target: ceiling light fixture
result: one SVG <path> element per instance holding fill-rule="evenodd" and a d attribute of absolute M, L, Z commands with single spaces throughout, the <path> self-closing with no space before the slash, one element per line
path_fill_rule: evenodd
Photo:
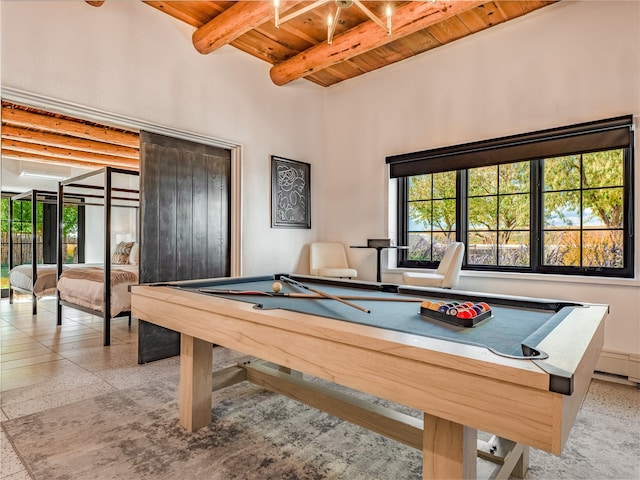
<path fill-rule="evenodd" d="M 288 15 L 280 17 L 280 0 L 273 0 L 275 15 L 275 25 L 277 29 L 281 24 L 299 16 L 309 11 L 332 1 L 334 2 L 337 8 L 335 14 L 329 14 L 327 21 L 327 43 L 331 45 L 340 14 L 342 10 L 355 5 L 390 36 L 392 33 L 392 10 L 391 5 L 387 3 L 385 10 L 386 23 L 384 22 L 358 0 L 322 0 L 314 2 Z"/>
<path fill-rule="evenodd" d="M 70 177 L 60 174 L 56 174 L 43 172 L 25 171 L 21 171 L 19 175 L 21 177 L 29 177 L 47 179 L 54 180 L 58 180 L 60 181 L 65 180 Z"/>

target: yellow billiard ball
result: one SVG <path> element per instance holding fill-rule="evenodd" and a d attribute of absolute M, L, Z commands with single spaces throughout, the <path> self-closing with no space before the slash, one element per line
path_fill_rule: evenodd
<path fill-rule="evenodd" d="M 277 282 L 273 282 L 272 286 L 272 290 L 276 293 L 279 293 L 282 289 L 282 285 L 280 282 L 276 281 Z"/>

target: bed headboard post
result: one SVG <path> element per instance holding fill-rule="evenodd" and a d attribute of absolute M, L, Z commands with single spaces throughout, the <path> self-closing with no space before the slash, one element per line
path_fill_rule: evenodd
<path fill-rule="evenodd" d="M 104 323 L 103 332 L 104 336 L 104 340 L 103 344 L 106 346 L 110 345 L 111 300 L 111 227 L 112 187 L 112 171 L 111 167 L 105 167 L 104 204 L 104 219 L 105 223 L 104 230 L 105 234 L 104 257 L 104 300 L 103 298 Z"/>

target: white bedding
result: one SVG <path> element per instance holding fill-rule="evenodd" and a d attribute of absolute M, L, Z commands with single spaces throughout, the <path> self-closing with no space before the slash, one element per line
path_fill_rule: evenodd
<path fill-rule="evenodd" d="M 57 264 L 37 264 L 37 277 L 35 289 L 33 285 L 32 272 L 32 264 L 24 264 L 12 268 L 9 274 L 9 281 L 11 286 L 35 293 L 37 297 L 52 295 L 56 294 L 57 268 Z M 63 265 L 63 271 L 69 268 L 75 268 L 91 266 L 98 266 L 102 264 L 67 264 Z"/>
<path fill-rule="evenodd" d="M 10 285 L 21 289 L 35 293 L 37 297 L 49 295 L 54 295 L 56 291 L 57 269 L 57 265 L 45 264 L 41 264 L 37 265 L 37 277 L 35 289 L 33 285 L 32 272 L 32 264 L 25 264 L 14 267 L 9 274 L 9 279 Z"/>
<path fill-rule="evenodd" d="M 74 272 L 64 271 L 58 282 L 58 289 L 60 299 L 69 303 L 102 312 L 103 311 L 104 281 L 103 272 L 97 272 L 96 266 L 85 268 L 73 268 Z M 115 316 L 124 311 L 131 311 L 131 298 L 128 286 L 138 282 L 138 265 L 111 265 L 111 272 L 112 277 L 111 286 L 111 315 Z M 100 273 L 102 275 L 94 275 Z"/>

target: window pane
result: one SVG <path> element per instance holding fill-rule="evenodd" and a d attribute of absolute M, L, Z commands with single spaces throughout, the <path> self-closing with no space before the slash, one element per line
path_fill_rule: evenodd
<path fill-rule="evenodd" d="M 63 209 L 64 226 L 63 227 L 63 263 L 78 263 L 78 231 L 79 227 L 78 212 L 78 206 L 68 206 Z"/>
<path fill-rule="evenodd" d="M 77 237 L 79 225 L 78 224 L 78 206 L 67 206 L 63 208 L 63 215 L 64 227 L 63 233 L 65 237 Z"/>
<path fill-rule="evenodd" d="M 456 215 L 456 200 L 440 200 L 436 201 L 433 201 L 433 230 L 442 230 L 449 231 L 455 229 Z"/>
<path fill-rule="evenodd" d="M 497 265 L 497 257 L 496 232 L 474 232 L 469 234 L 468 257 L 468 261 L 470 264 L 481 265 Z"/>
<path fill-rule="evenodd" d="M 408 178 L 408 182 L 407 221 L 406 231 L 410 248 L 407 252 L 408 261 L 427 262 L 434 262 L 439 260 L 439 252 L 445 250 L 448 243 L 447 238 L 455 239 L 456 217 L 457 172 L 453 171 L 427 175 L 422 175 Z"/>
<path fill-rule="evenodd" d="M 580 179 L 580 156 L 576 155 L 559 157 L 544 160 L 544 191 L 558 190 L 579 189 L 581 184 Z"/>
<path fill-rule="evenodd" d="M 409 218 L 409 231 L 417 231 L 430 230 L 431 228 L 432 202 L 428 201 L 421 202 L 413 202 L 409 204 L 409 210 L 408 214 Z"/>
<path fill-rule="evenodd" d="M 12 227 L 13 235 L 13 265 L 19 265 L 32 262 L 32 244 L 31 240 L 33 232 L 31 202 L 29 201 L 15 201 L 13 206 L 14 220 Z"/>
<path fill-rule="evenodd" d="M 408 259 L 416 261 L 431 261 L 431 236 L 429 233 L 425 234 L 421 233 L 417 234 L 409 234 L 409 242 Z"/>
<path fill-rule="evenodd" d="M 0 230 L 1 234 L 0 247 L 0 288 L 8 288 L 8 267 L 9 263 L 8 258 L 8 244 L 9 240 L 8 231 L 8 221 L 9 199 L 5 197 L 0 199 Z"/>
<path fill-rule="evenodd" d="M 590 267 L 621 268 L 624 266 L 623 257 L 623 232 L 619 230 L 610 230 L 606 231 L 585 231 L 583 234 L 583 266 Z"/>
<path fill-rule="evenodd" d="M 622 186 L 624 181 L 623 152 L 622 150 L 610 150 L 612 151 L 598 152 L 583 155 L 583 187 L 588 188 L 612 186 Z"/>
<path fill-rule="evenodd" d="M 497 230 L 497 197 L 493 196 L 491 197 L 486 197 L 470 198 L 468 202 L 469 230 L 483 230 L 487 229 L 492 230 Z"/>
<path fill-rule="evenodd" d="M 519 162 L 510 164 L 500 165 L 499 168 L 500 192 L 501 194 L 510 193 L 524 193 L 530 191 L 530 162 Z"/>
<path fill-rule="evenodd" d="M 498 264 L 502 266 L 509 266 L 528 267 L 530 264 L 530 232 L 522 232 L 500 232 L 500 242 L 498 250 L 499 255 Z"/>
<path fill-rule="evenodd" d="M 517 229 L 521 230 L 530 228 L 530 198 L 529 194 L 521 194 L 517 195 L 505 195 L 500 197 L 499 230 L 510 230 Z"/>
<path fill-rule="evenodd" d="M 544 255 L 543 264 L 553 266 L 580 266 L 580 231 L 568 231 L 553 231 L 544 233 Z"/>
<path fill-rule="evenodd" d="M 409 177 L 408 181 L 409 183 L 409 200 L 426 200 L 431 198 L 432 186 L 432 175 L 418 175 L 420 176 Z"/>
<path fill-rule="evenodd" d="M 36 256 L 36 263 L 43 263 L 44 255 L 43 243 L 44 229 L 43 213 L 44 207 L 44 203 L 37 203 L 36 206 L 36 241 L 37 245 Z"/>
<path fill-rule="evenodd" d="M 438 199 L 443 199 L 447 198 L 454 199 L 456 198 L 456 171 L 447 172 L 437 173 L 433 175 L 433 198 Z"/>
<path fill-rule="evenodd" d="M 440 261 L 444 255 L 447 248 L 451 242 L 455 241 L 455 232 L 436 232 L 433 236 L 434 242 L 433 246 L 432 261 Z"/>
<path fill-rule="evenodd" d="M 474 168 L 468 170 L 468 184 L 469 196 L 474 196 L 495 195 L 497 192 L 497 180 L 498 170 L 497 166 L 492 166 L 490 167 Z"/>
<path fill-rule="evenodd" d="M 579 192 L 573 192 L 564 192 L 546 193 L 543 195 L 544 211 L 544 224 L 545 228 L 561 228 L 573 226 L 580 227 L 580 197 Z"/>
<path fill-rule="evenodd" d="M 583 227 L 623 228 L 623 188 L 605 188 L 607 189 L 589 190 L 585 190 L 583 198 Z"/>

